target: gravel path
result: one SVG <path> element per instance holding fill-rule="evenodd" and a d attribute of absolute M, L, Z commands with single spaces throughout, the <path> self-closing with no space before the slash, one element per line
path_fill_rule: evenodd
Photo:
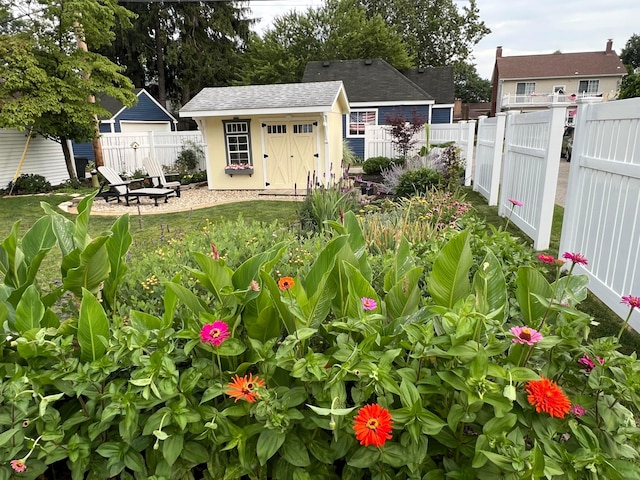
<path fill-rule="evenodd" d="M 130 207 L 126 206 L 124 199 L 119 203 L 114 200 L 107 203 L 103 198 L 96 198 L 91 209 L 91 215 L 121 215 L 126 213 L 141 214 L 153 214 L 182 212 L 209 207 L 220 204 L 256 200 L 273 200 L 302 201 L 305 196 L 271 195 L 264 195 L 266 191 L 258 190 L 209 190 L 205 184 L 186 185 L 181 188 L 181 198 L 170 197 L 167 203 L 160 199 L 157 208 L 151 198 L 140 197 L 140 204 L 137 204 L 135 199 L 130 200 Z M 61 209 L 70 213 L 77 213 L 77 205 L 82 197 L 78 197 L 71 201 L 60 205 Z"/>

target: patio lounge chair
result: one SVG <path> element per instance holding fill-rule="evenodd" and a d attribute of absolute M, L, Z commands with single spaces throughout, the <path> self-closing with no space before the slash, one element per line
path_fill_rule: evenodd
<path fill-rule="evenodd" d="M 164 174 L 162 167 L 154 158 L 148 157 L 143 160 L 143 164 L 148 176 L 151 178 L 153 187 L 168 188 L 175 190 L 177 197 L 180 197 L 180 181 L 167 181 Z"/>
<path fill-rule="evenodd" d="M 109 167 L 99 165 L 98 170 L 106 180 L 102 185 L 97 195 L 103 197 L 107 203 L 111 199 L 116 199 L 120 203 L 121 197 L 125 197 L 126 205 L 129 206 L 129 198 L 136 198 L 138 204 L 140 201 L 140 197 L 148 197 L 154 200 L 155 206 L 158 206 L 158 199 L 163 197 L 166 204 L 169 196 L 175 196 L 175 191 L 171 189 L 155 188 L 147 188 L 131 189 L 130 185 L 136 182 L 123 180 L 117 172 Z M 108 190 L 104 189 L 108 186 Z"/>

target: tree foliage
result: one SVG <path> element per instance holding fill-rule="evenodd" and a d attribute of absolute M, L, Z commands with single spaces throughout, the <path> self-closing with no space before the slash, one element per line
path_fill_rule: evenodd
<path fill-rule="evenodd" d="M 626 43 L 624 48 L 621 51 L 620 58 L 624 65 L 630 66 L 634 69 L 640 67 L 640 35 L 636 34 L 633 34 Z"/>
<path fill-rule="evenodd" d="M 478 74 L 475 66 L 469 63 L 459 62 L 454 67 L 455 97 L 461 99 L 463 103 L 474 103 L 489 102 L 491 98 L 492 86 L 490 81 L 482 78 Z"/>
<path fill-rule="evenodd" d="M 366 10 L 369 17 L 379 15 L 401 35 L 409 50 L 409 54 L 419 66 L 443 66 L 471 60 L 473 46 L 491 31 L 480 19 L 476 0 L 471 0 L 461 10 L 453 0 L 359 0 Z"/>
<path fill-rule="evenodd" d="M 632 74 L 634 73 L 628 75 L 623 78 L 618 97 L 620 99 L 640 97 L 640 74 Z"/>
<path fill-rule="evenodd" d="M 112 30 L 116 16 L 125 22 L 130 13 L 114 0 L 38 0 L 38 7 L 18 34 L 0 36 L 0 56 L 5 62 L 3 73 L 4 82 L 0 82 L 0 126 L 22 130 L 29 128 L 36 132 L 60 142 L 64 152 L 70 177 L 75 176 L 66 140 L 88 141 L 96 136 L 94 115 L 105 112 L 99 104 L 89 102 L 88 98 L 101 92 L 130 105 L 135 98 L 131 91 L 131 83 L 120 72 L 120 68 L 99 54 L 79 50 L 77 39 L 85 39 L 90 48 L 108 44 L 113 38 Z"/>
<path fill-rule="evenodd" d="M 366 58 L 382 58 L 396 68 L 401 69 L 410 68 L 413 62 L 407 53 L 407 49 L 400 36 L 391 29 L 379 15 L 367 16 L 365 10 L 357 0 L 328 0 L 326 4 L 317 8 L 310 8 L 304 13 L 291 12 L 275 19 L 272 28 L 261 37 L 257 35 L 252 36 L 245 60 L 243 83 L 278 83 L 297 82 L 301 80 L 308 61 L 359 59 Z"/>
<path fill-rule="evenodd" d="M 228 85 L 239 80 L 240 62 L 239 55 L 244 51 L 253 21 L 247 17 L 247 9 L 236 2 L 189 2 L 181 3 L 121 2 L 136 15 L 132 28 L 127 22 L 117 25 L 115 42 L 102 52 L 118 64 L 126 67 L 126 75 L 132 80 L 136 87 L 147 88 L 158 96 L 162 105 L 167 99 L 178 105 L 185 103 L 203 87 Z"/>

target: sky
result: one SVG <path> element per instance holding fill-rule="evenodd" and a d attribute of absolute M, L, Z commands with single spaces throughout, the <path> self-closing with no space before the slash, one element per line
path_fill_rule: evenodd
<path fill-rule="evenodd" d="M 535 0 L 477 0 L 480 18 L 492 31 L 474 47 L 474 62 L 481 77 L 490 80 L 495 60 L 496 46 L 503 46 L 503 56 L 539 54 L 550 54 L 558 50 L 564 53 L 595 51 L 604 51 L 608 39 L 613 39 L 613 49 L 619 54 L 629 38 L 635 33 L 640 35 L 640 0 L 615 0 L 611 1 L 595 0 Z M 311 6 L 316 7 L 322 4 L 323 0 L 267 0 L 263 1 L 248 1 L 255 17 L 263 17 L 258 27 L 261 31 L 268 27 L 275 16 L 284 14 L 294 9 L 303 12 Z M 453 0 L 461 8 L 469 2 L 463 0 Z"/>

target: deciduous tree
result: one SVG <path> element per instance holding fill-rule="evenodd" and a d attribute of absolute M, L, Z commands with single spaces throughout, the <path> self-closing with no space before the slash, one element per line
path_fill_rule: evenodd
<path fill-rule="evenodd" d="M 243 79 L 244 83 L 284 83 L 301 81 L 307 61 L 360 59 L 367 58 L 382 58 L 398 69 L 410 68 L 413 64 L 399 35 L 386 25 L 382 17 L 375 15 L 367 17 L 365 10 L 356 0 L 328 0 L 326 4 L 317 8 L 310 8 L 304 13 L 291 12 L 276 18 L 271 29 L 266 32 L 262 38 L 256 35 L 252 37 L 246 57 Z"/>
<path fill-rule="evenodd" d="M 454 67 L 454 74 L 455 94 L 456 98 L 460 98 L 463 103 L 472 103 L 489 102 L 491 98 L 492 86 L 490 81 L 482 78 L 478 74 L 475 65 L 463 62 L 458 62 Z"/>

